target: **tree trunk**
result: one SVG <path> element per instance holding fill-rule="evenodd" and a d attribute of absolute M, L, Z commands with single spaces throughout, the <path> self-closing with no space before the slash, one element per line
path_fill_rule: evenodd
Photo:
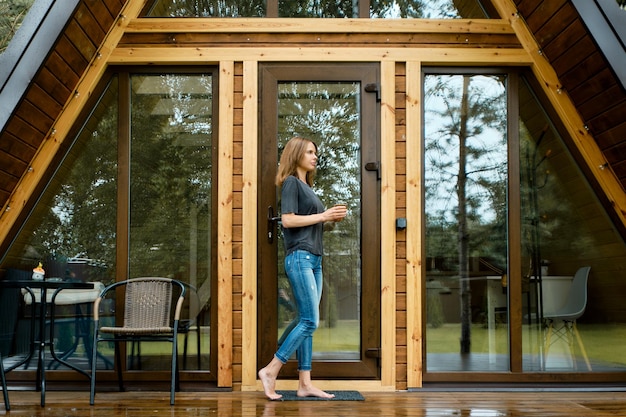
<path fill-rule="evenodd" d="M 459 267 L 461 324 L 460 353 L 465 354 L 470 353 L 471 345 L 471 295 L 469 275 L 469 239 L 467 223 L 466 182 L 466 170 L 467 156 L 466 147 L 468 115 L 468 90 L 470 79 L 467 75 L 463 77 L 463 86 L 461 102 L 461 110 L 459 132 L 459 168 L 457 189 L 458 203 L 458 245 Z"/>

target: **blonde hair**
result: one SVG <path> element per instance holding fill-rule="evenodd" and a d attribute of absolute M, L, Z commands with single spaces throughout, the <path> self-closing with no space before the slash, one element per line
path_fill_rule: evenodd
<path fill-rule="evenodd" d="M 317 153 L 317 145 L 312 141 L 308 139 L 296 136 L 290 139 L 285 146 L 281 156 L 275 183 L 281 187 L 286 178 L 292 175 L 297 175 L 297 169 L 299 164 L 306 152 L 309 143 L 313 144 Z M 315 171 L 310 171 L 306 173 L 306 181 L 309 186 L 313 186 L 313 179 L 315 175 Z"/>

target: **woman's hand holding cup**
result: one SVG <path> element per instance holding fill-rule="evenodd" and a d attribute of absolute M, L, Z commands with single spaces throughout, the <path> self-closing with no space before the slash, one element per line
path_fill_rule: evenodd
<path fill-rule="evenodd" d="M 332 211 L 333 221 L 338 222 L 342 220 L 346 217 L 347 213 L 347 207 L 345 203 L 336 203 L 331 209 Z"/>

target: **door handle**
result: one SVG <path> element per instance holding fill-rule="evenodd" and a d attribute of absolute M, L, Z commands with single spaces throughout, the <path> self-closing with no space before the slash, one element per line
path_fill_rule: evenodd
<path fill-rule="evenodd" d="M 381 180 L 380 163 L 379 161 L 374 161 L 376 162 L 367 162 L 365 165 L 365 170 L 368 171 L 372 171 L 376 172 L 377 176 L 377 180 Z"/>
<path fill-rule="evenodd" d="M 268 206 L 267 219 L 267 233 L 268 241 L 269 243 L 273 243 L 274 233 L 274 229 L 276 225 L 277 222 L 280 221 L 281 217 L 279 216 L 274 216 L 274 210 L 272 206 Z"/>

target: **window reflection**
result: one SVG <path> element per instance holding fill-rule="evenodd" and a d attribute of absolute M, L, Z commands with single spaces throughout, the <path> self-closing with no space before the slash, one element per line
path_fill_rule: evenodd
<path fill-rule="evenodd" d="M 358 17 L 358 0 L 301 0 L 297 1 L 293 0 L 278 0 L 279 17 L 297 17 L 320 18 L 341 18 Z"/>
<path fill-rule="evenodd" d="M 78 280 L 112 282 L 115 276 L 117 176 L 117 78 L 114 78 L 100 100 L 89 119 L 78 134 L 68 153 L 2 262 L 3 269 L 9 268 L 30 271 L 42 261 L 47 278 L 74 279 Z"/>
<path fill-rule="evenodd" d="M 345 220 L 333 225 L 327 225 L 324 235 L 324 255 L 323 260 L 324 286 L 320 309 L 320 325 L 313 340 L 314 359 L 360 359 L 361 321 L 361 178 L 360 174 L 361 158 L 361 147 L 360 82 L 280 82 L 278 86 L 278 129 L 280 153 L 288 140 L 294 135 L 300 135 L 316 142 L 319 156 L 314 186 L 315 191 L 327 208 L 339 202 L 347 205 L 350 214 Z M 279 299 L 278 318 L 279 337 L 284 334 L 296 314 L 292 299 L 289 281 L 284 271 L 284 244 L 279 230 L 278 257 L 278 283 Z"/>
<path fill-rule="evenodd" d="M 145 17 L 279 17 L 292 18 L 296 17 L 307 18 L 355 18 L 359 17 L 382 18 L 413 18 L 436 19 L 465 18 L 488 18 L 489 16 L 479 0 L 416 0 L 408 1 L 386 0 L 199 0 L 155 0 L 146 10 Z M 360 10 L 369 10 L 369 15 L 360 16 Z"/>
<path fill-rule="evenodd" d="M 265 0 L 161 0 L 155 0 L 147 12 L 145 17 L 261 17 L 265 16 Z"/>
<path fill-rule="evenodd" d="M 418 0 L 408 1 L 386 0 L 371 0 L 370 5 L 370 18 L 411 18 L 434 19 L 473 18 L 487 18 L 488 16 L 478 0 L 465 0 L 461 1 L 445 0 Z"/>
<path fill-rule="evenodd" d="M 41 262 L 45 271 L 45 279 L 109 283 L 116 279 L 116 243 L 118 110 L 117 77 L 113 79 L 72 143 L 72 138 L 67 138 L 70 148 L 9 249 L 2 262 L 3 280 L 30 280 L 33 268 Z M 25 305 L 22 293 L 19 288 L 0 290 L 0 350 L 4 356 L 22 357 L 31 347 L 31 308 Z M 56 321 L 54 329 L 55 349 L 59 355 L 84 369 L 89 369 L 85 346 L 88 340 L 89 322 L 81 319 L 89 310 L 86 304 L 57 305 L 56 315 L 65 319 Z M 37 367 L 37 361 L 33 360 L 16 369 L 31 371 Z"/>
<path fill-rule="evenodd" d="M 189 311 L 194 313 L 185 318 L 194 319 L 197 313 L 206 313 L 210 303 L 212 242 L 213 184 L 213 80 L 210 74 L 152 74 L 131 76 L 131 128 L 129 268 L 131 277 L 148 276 L 159 276 L 175 278 L 191 284 L 196 290 Z M 160 369 L 168 364 L 154 359 L 164 352 L 152 352 L 152 362 L 149 354 L 141 357 L 143 369 Z M 201 351 L 209 353 L 207 345 Z M 202 338 L 204 345 L 208 338 Z"/>
<path fill-rule="evenodd" d="M 605 371 L 624 371 L 626 367 L 626 349 L 619 341 L 625 330 L 619 317 L 622 303 L 614 297 L 616 281 L 621 279 L 620 266 L 626 258 L 626 247 L 565 145 L 526 83 L 520 85 L 520 155 L 523 291 L 527 292 L 523 299 L 523 369 L 529 371 L 572 372 Z M 588 297 L 584 312 L 575 322 L 579 333 L 571 332 L 560 339 L 549 326 L 550 322 L 546 319 L 568 302 L 573 279 L 578 268 L 591 266 L 587 288 Z M 561 319 L 552 324 L 558 330 L 563 324 Z"/>
<path fill-rule="evenodd" d="M 424 75 L 425 219 L 426 223 L 427 371 L 462 370 L 469 371 L 508 370 L 508 340 L 507 299 L 505 281 L 507 266 L 507 198 L 508 176 L 506 123 L 507 119 L 506 90 L 506 78 L 499 75 Z"/>

